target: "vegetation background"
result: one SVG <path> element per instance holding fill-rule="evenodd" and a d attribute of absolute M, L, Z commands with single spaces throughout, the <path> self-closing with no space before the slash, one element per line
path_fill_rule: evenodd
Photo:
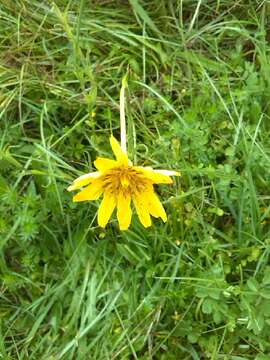
<path fill-rule="evenodd" d="M 270 106 L 270 2 L 260 0 L 80 0 L 70 1 L 2 0 L 0 7 L 0 131 L 0 256 L 1 296 L 0 349 L 1 359 L 99 359 L 159 359 L 164 360 L 183 359 L 270 360 L 270 269 L 269 262 L 270 240 L 270 201 L 269 187 L 270 153 L 269 127 Z M 115 217 L 105 231 L 96 226 L 97 202 L 72 204 L 72 195 L 65 190 L 75 177 L 91 170 L 96 155 L 112 156 L 108 141 L 111 131 L 119 139 L 119 89 L 128 68 L 129 74 L 127 105 L 129 155 L 140 165 L 180 170 L 183 176 L 171 186 L 158 187 L 169 217 L 167 225 L 157 220 L 150 229 L 143 229 L 134 214 L 131 230 L 119 232 Z"/>

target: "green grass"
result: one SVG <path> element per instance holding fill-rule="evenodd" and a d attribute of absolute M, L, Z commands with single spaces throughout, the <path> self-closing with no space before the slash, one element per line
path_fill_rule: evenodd
<path fill-rule="evenodd" d="M 0 301 L 0 359 L 68 359 L 121 359 L 186 360 L 191 359 L 270 360 L 270 264 L 270 197 L 269 193 L 270 167 L 270 75 L 270 5 L 268 1 L 252 0 L 191 0 L 69 1 L 3 0 L 0 7 L 0 249 L 1 296 Z M 96 215 L 98 203 L 72 203 L 72 195 L 65 190 L 75 177 L 91 170 L 96 156 L 112 156 L 108 141 L 111 131 L 119 139 L 119 95 L 122 77 L 129 71 L 126 109 L 128 125 L 129 155 L 137 164 L 181 171 L 182 175 L 172 186 L 158 186 L 158 192 L 164 203 L 169 219 L 165 225 L 158 219 L 150 229 L 143 229 L 135 214 L 129 231 L 119 232 L 115 215 L 105 231 L 97 226 Z"/>

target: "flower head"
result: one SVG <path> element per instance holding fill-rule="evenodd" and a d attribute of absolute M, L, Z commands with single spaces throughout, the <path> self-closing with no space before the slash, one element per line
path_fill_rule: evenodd
<path fill-rule="evenodd" d="M 140 221 L 145 227 L 151 226 L 151 215 L 156 218 L 160 217 L 165 223 L 167 219 L 166 213 L 157 195 L 154 190 L 153 184 L 165 183 L 167 184 L 172 183 L 171 175 L 180 175 L 177 171 L 159 170 L 155 170 L 149 167 L 133 166 L 118 142 L 113 136 L 110 136 L 110 143 L 115 156 L 116 160 L 98 157 L 95 161 L 94 164 L 98 171 L 84 175 L 74 180 L 73 184 L 69 186 L 68 191 L 84 188 L 72 198 L 75 202 L 99 199 L 100 195 L 104 195 L 98 211 L 98 224 L 104 228 L 107 224 L 115 208 L 117 208 L 117 214 L 120 230 L 127 230 L 130 224 L 132 216 L 131 203 L 132 200 L 136 210 Z"/>

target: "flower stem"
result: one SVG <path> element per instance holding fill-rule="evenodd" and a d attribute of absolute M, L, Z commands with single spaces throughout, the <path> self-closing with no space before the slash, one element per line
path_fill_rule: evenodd
<path fill-rule="evenodd" d="M 120 120 L 121 140 L 121 147 L 124 152 L 127 153 L 127 148 L 126 129 L 125 110 L 125 89 L 127 86 L 127 80 L 128 74 L 126 74 L 122 79 L 122 84 L 120 92 Z"/>

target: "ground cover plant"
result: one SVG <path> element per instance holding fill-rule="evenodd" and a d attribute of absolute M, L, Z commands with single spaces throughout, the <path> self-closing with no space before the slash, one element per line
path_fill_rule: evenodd
<path fill-rule="evenodd" d="M 269 261 L 270 239 L 269 229 L 270 221 L 269 187 L 270 153 L 269 135 L 270 63 L 269 2 L 256 0 L 151 0 L 110 1 L 104 0 L 49 1 L 5 0 L 0 3 L 0 210 L 0 273 L 1 279 L 0 316 L 0 353 L 2 359 L 163 359 L 270 360 L 270 270 Z M 119 95 L 122 77 L 128 74 L 126 105 L 129 157 L 142 166 L 178 170 L 183 175 L 170 186 L 159 186 L 158 192 L 168 215 L 167 224 L 155 219 L 152 227 L 145 229 L 134 214 L 129 230 L 120 232 L 114 216 L 105 230 L 97 226 L 96 214 L 99 203 L 73 203 L 67 188 L 76 177 L 93 170 L 93 162 L 97 156 L 110 157 L 109 138 L 112 132 L 119 140 Z"/>

